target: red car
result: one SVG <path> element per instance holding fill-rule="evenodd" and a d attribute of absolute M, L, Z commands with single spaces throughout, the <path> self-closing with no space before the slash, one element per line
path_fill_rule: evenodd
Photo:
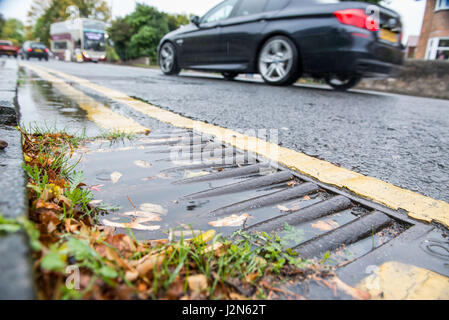
<path fill-rule="evenodd" d="M 17 58 L 20 47 L 16 46 L 13 45 L 11 41 L 4 40 L 0 40 L 0 56 L 2 55 L 13 56 L 16 58 Z"/>

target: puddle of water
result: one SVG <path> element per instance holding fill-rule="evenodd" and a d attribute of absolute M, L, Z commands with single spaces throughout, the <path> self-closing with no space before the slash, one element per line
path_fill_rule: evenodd
<path fill-rule="evenodd" d="M 21 121 L 27 128 L 36 124 L 40 127 L 45 126 L 52 129 L 63 130 L 73 134 L 79 134 L 83 132 L 89 136 L 98 136 L 101 132 L 100 128 L 87 118 L 87 113 L 74 102 L 54 89 L 51 83 L 32 75 L 31 72 L 20 69 L 19 75 L 18 102 L 21 108 Z"/>

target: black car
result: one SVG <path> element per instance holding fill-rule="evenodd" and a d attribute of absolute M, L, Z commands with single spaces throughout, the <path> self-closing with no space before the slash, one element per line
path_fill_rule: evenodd
<path fill-rule="evenodd" d="M 355 86 L 362 77 L 383 77 L 393 74 L 403 62 L 402 25 L 398 14 L 381 6 L 374 6 L 369 3 L 332 0 L 226 0 L 217 5 L 202 17 L 193 17 L 190 24 L 168 34 L 161 40 L 158 49 L 158 60 L 161 70 L 168 75 L 178 74 L 181 68 L 221 72 L 226 79 L 233 79 L 240 73 L 259 73 L 267 83 L 274 85 L 291 85 L 301 76 L 307 75 L 317 79 L 323 79 L 335 89 L 345 90 Z"/>
<path fill-rule="evenodd" d="M 45 59 L 47 62 L 49 58 L 49 49 L 43 44 L 38 42 L 26 41 L 20 50 L 20 55 L 22 60 L 25 59 L 29 60 L 31 58 L 37 58 L 40 60 Z"/>

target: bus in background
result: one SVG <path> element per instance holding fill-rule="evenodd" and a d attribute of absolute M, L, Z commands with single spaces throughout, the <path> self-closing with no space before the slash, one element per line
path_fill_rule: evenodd
<path fill-rule="evenodd" d="M 51 50 L 59 60 L 70 61 L 90 61 L 97 62 L 106 60 L 106 24 L 101 21 L 84 18 L 78 18 L 76 19 L 54 23 L 50 25 L 51 46 Z"/>

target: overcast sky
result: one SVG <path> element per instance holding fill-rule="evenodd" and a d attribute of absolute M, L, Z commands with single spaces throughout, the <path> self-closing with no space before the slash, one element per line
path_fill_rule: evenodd
<path fill-rule="evenodd" d="M 143 3 L 157 7 L 160 10 L 171 13 L 192 13 L 200 16 L 222 0 L 141 0 L 137 1 L 131 0 L 106 0 L 111 5 L 113 16 L 123 16 L 133 11 L 136 2 Z M 404 26 L 404 41 L 411 35 L 419 35 L 421 28 L 425 5 L 425 1 L 407 0 L 392 0 L 388 6 L 401 14 Z M 32 0 L 0 0 L 0 11 L 8 18 L 12 17 L 17 18 L 25 22 L 27 12 Z"/>

